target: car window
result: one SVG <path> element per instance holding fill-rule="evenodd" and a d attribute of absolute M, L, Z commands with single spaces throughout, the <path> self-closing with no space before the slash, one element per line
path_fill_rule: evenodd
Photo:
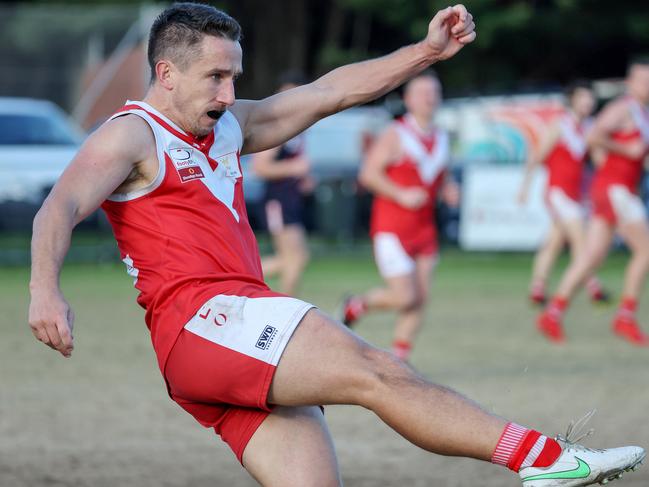
<path fill-rule="evenodd" d="M 15 114 L 0 114 L 0 145 L 77 145 L 77 140 L 75 135 L 66 124 L 64 119 L 56 117 L 48 117 L 37 115 Z"/>

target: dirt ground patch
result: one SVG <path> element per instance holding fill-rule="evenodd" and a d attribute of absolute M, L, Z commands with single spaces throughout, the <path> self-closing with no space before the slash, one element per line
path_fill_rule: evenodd
<path fill-rule="evenodd" d="M 64 290 L 77 314 L 76 349 L 72 360 L 64 360 L 32 339 L 26 324 L 28 269 L 0 269 L 0 487 L 150 487 L 255 486 L 227 448 L 211 431 L 203 429 L 167 397 L 131 283 L 120 266 L 72 266 L 63 273 Z M 520 423 L 535 426 L 550 434 L 563 433 L 569 421 L 596 407 L 598 413 L 591 422 L 596 431 L 586 444 L 595 447 L 635 444 L 649 447 L 649 350 L 637 350 L 613 338 L 607 328 L 613 309 L 594 309 L 582 298 L 578 299 L 567 320 L 570 342 L 562 347 L 552 347 L 537 336 L 532 326 L 534 313 L 524 301 L 529 256 L 470 256 L 452 253 L 442 262 L 428 315 L 428 324 L 415 351 L 412 364 L 428 377 L 462 391 L 494 411 Z M 371 413 L 354 407 L 327 407 L 326 416 L 336 443 L 345 485 L 353 487 L 388 486 L 429 487 L 503 487 L 520 485 L 516 477 L 493 465 L 432 455 L 417 449 L 380 423 Z M 315 262 L 306 276 L 302 296 L 330 311 L 336 307 L 342 284 L 349 290 L 359 290 L 378 281 L 368 255 L 360 259 L 326 259 Z M 376 315 L 361 321 L 357 332 L 382 347 L 389 344 L 392 316 Z M 620 287 L 623 258 L 615 255 L 604 270 L 603 278 L 614 290 Z M 649 468 L 644 468 L 613 485 L 640 487 L 649 486 Z M 646 292 L 640 315 L 649 327 L 649 297 Z"/>

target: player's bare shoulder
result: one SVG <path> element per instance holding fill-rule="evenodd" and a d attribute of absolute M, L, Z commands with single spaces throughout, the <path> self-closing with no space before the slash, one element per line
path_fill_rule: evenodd
<path fill-rule="evenodd" d="M 391 123 L 381 132 L 377 138 L 376 143 L 380 148 L 391 159 L 400 156 L 402 151 L 400 135 L 396 123 Z"/>
<path fill-rule="evenodd" d="M 602 110 L 596 120 L 596 124 L 609 131 L 619 130 L 622 131 L 631 130 L 633 127 L 633 121 L 630 110 L 629 102 L 626 97 L 620 97 L 609 102 Z"/>
<path fill-rule="evenodd" d="M 119 159 L 118 164 L 127 164 L 131 166 L 128 175 L 120 185 L 115 189 L 114 193 L 126 193 L 134 191 L 146 186 L 155 179 L 159 168 L 154 135 L 148 123 L 138 116 L 129 113 L 106 122 L 98 131 L 97 135 L 101 137 L 102 144 L 110 144 L 115 152 L 115 157 Z"/>

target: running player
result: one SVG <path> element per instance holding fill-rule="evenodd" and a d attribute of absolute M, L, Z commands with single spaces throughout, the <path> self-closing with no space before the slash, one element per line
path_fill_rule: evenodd
<path fill-rule="evenodd" d="M 67 357 L 71 357 L 73 314 L 59 287 L 59 275 L 73 227 L 101 204 L 108 214 L 127 270 L 134 279 L 161 370 L 171 398 L 204 425 L 215 429 L 258 483 L 268 486 L 335 486 L 341 483 L 333 446 L 320 408 L 322 404 L 358 404 L 372 411 L 409 441 L 431 452 L 490 460 L 519 472 L 524 486 L 579 486 L 614 477 L 639 465 L 646 453 L 639 446 L 594 451 L 560 440 L 555 440 L 492 415 L 450 389 L 430 383 L 387 352 L 376 349 L 308 303 L 273 292 L 264 284 L 257 247 L 245 213 L 239 156 L 279 146 L 324 116 L 383 95 L 433 63 L 450 58 L 475 38 L 473 19 L 463 6 L 445 8 L 432 19 L 426 39 L 381 58 L 338 68 L 312 83 L 259 101 L 235 100 L 234 81 L 241 72 L 240 26 L 231 17 L 206 4 L 178 3 L 162 12 L 152 26 L 149 42 L 152 81 L 144 101 L 129 103 L 89 137 L 55 186 L 34 221 L 29 320 L 34 337 Z"/>
<path fill-rule="evenodd" d="M 262 258 L 262 270 L 265 278 L 280 275 L 280 290 L 285 294 L 294 295 L 304 269 L 310 259 L 303 222 L 303 190 L 309 179 L 309 161 L 305 154 L 305 134 L 299 134 L 280 146 L 253 155 L 253 167 L 256 174 L 266 180 L 265 206 L 267 227 L 271 235 L 276 254 Z M 287 73 L 280 82 L 279 93 L 304 84 L 303 77 L 296 73 Z"/>
<path fill-rule="evenodd" d="M 405 84 L 403 99 L 407 112 L 382 134 L 370 150 L 360 173 L 360 182 L 375 194 L 370 227 L 377 267 L 386 285 L 363 294 L 348 297 L 343 306 L 343 322 L 350 326 L 369 310 L 393 310 L 398 312 L 392 348 L 393 353 L 402 360 L 408 359 L 414 341 L 421 327 L 425 304 L 428 299 L 431 276 L 438 259 L 438 246 L 435 222 L 435 209 L 440 190 L 453 199 L 452 204 L 457 204 L 459 191 L 456 184 L 446 176 L 450 153 L 448 134 L 433 125 L 432 119 L 441 99 L 441 84 L 433 72 L 424 72 Z"/>
<path fill-rule="evenodd" d="M 587 232 L 586 250 L 567 269 L 551 302 L 537 320 L 538 329 L 552 341 L 561 342 L 565 340 L 562 319 L 569 302 L 584 279 L 602 263 L 606 256 L 616 230 L 630 249 L 632 255 L 626 270 L 621 303 L 613 322 L 613 333 L 636 345 L 649 346 L 649 337 L 641 329 L 636 319 L 638 301 L 649 266 L 649 227 L 645 208 L 637 193 L 649 147 L 649 60 L 642 60 L 631 64 L 627 77 L 627 94 L 609 103 L 598 118 L 587 140 L 599 165 L 592 184 L 591 197 L 593 204 L 593 214 Z"/>
<path fill-rule="evenodd" d="M 583 252 L 585 244 L 585 212 L 581 202 L 584 170 L 587 157 L 586 134 L 592 123 L 591 116 L 595 106 L 595 99 L 589 84 L 585 82 L 575 82 L 566 89 L 568 108 L 565 114 L 557 119 L 550 127 L 536 151 L 530 151 L 519 196 L 519 203 L 525 204 L 528 198 L 529 186 L 535 169 L 545 161 L 548 177 L 547 189 L 545 196 L 552 223 L 544 244 L 535 255 L 530 289 L 529 300 L 535 305 L 546 305 L 546 288 L 548 277 L 565 243 L 569 243 L 572 259 L 580 252 Z M 609 297 L 595 276 L 590 276 L 585 285 L 592 301 L 604 303 L 609 302 Z"/>

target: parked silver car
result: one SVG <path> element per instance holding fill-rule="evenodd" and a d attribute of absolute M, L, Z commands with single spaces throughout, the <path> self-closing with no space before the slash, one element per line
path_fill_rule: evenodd
<path fill-rule="evenodd" d="M 84 136 L 83 132 L 54 103 L 44 100 L 24 98 L 0 97 L 0 227 L 15 229 L 29 228 L 34 214 L 66 166 L 74 156 Z"/>

